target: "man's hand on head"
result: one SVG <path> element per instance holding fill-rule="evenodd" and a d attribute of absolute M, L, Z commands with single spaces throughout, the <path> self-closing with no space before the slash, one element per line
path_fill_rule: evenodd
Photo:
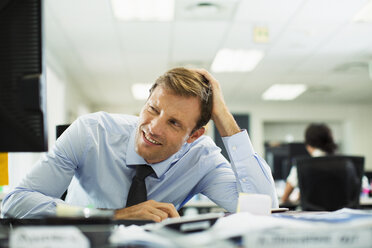
<path fill-rule="evenodd" d="M 117 219 L 141 219 L 152 220 L 156 222 L 159 222 L 165 219 L 175 217 L 179 217 L 179 215 L 173 204 L 169 203 L 165 203 L 159 202 L 153 200 L 149 200 L 130 207 L 116 210 L 114 218 Z"/>
<path fill-rule="evenodd" d="M 219 83 L 207 70 L 203 69 L 195 69 L 195 71 L 202 75 L 208 81 L 211 86 L 213 94 L 213 101 L 212 116 L 213 121 L 215 119 L 214 118 L 224 112 L 228 111 L 225 103 L 224 100 L 221 88 Z"/>
<path fill-rule="evenodd" d="M 223 96 L 221 88 L 219 83 L 207 70 L 203 69 L 195 69 L 195 71 L 199 73 L 205 77 L 209 82 L 212 88 L 213 96 L 212 118 L 221 136 L 221 137 L 230 136 L 237 133 L 241 131 L 235 120 L 232 115 L 228 109 Z"/>

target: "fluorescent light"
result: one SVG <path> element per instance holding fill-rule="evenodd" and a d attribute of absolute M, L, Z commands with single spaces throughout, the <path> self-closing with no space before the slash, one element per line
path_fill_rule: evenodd
<path fill-rule="evenodd" d="M 174 0 L 111 0 L 112 7 L 114 14 L 117 19 L 128 21 L 169 21 L 173 20 L 174 16 Z"/>
<path fill-rule="evenodd" d="M 133 97 L 138 100 L 143 100 L 147 99 L 149 95 L 149 91 L 152 85 L 153 84 L 147 84 L 140 83 L 136 84 L 133 84 L 131 88 Z"/>
<path fill-rule="evenodd" d="M 372 22 L 372 1 L 370 0 L 357 14 L 354 18 L 354 22 Z"/>
<path fill-rule="evenodd" d="M 217 72 L 245 72 L 254 70 L 254 69 L 264 56 L 264 52 L 259 50 L 239 50 L 225 49 L 221 49 L 217 54 L 213 62 L 211 67 L 212 71 Z"/>
<path fill-rule="evenodd" d="M 294 99 L 303 93 L 307 88 L 307 86 L 302 84 L 277 84 L 273 85 L 269 88 L 263 93 L 262 98 L 264 100 L 292 100 Z"/>

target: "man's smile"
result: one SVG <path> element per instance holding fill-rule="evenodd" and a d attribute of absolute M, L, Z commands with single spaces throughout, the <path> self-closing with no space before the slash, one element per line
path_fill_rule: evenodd
<path fill-rule="evenodd" d="M 145 142 L 149 143 L 148 142 L 155 145 L 161 145 L 161 143 L 151 138 L 150 135 L 149 135 L 143 131 L 143 135 Z"/>

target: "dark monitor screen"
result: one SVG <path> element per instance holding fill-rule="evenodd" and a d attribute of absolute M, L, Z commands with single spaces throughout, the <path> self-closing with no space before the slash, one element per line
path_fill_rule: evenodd
<path fill-rule="evenodd" d="M 265 158 L 272 171 L 273 177 L 276 180 L 285 180 L 289 174 L 292 166 L 294 162 L 294 158 L 299 157 L 308 157 L 310 156 L 305 147 L 305 143 L 287 143 L 272 147 L 270 146 L 265 146 Z"/>
<path fill-rule="evenodd" d="M 42 13 L 42 0 L 1 0 L 0 3 L 0 152 L 7 152 L 28 151 L 33 152 L 40 151 L 44 151 L 48 150 L 47 139 L 46 107 L 45 70 L 43 58 L 43 36 Z"/>

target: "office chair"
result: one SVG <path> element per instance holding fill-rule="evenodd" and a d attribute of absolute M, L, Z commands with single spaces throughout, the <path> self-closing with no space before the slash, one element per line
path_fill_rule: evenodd
<path fill-rule="evenodd" d="M 346 207 L 347 208 L 358 208 L 361 189 L 361 183 L 364 170 L 364 157 L 350 156 L 329 156 L 325 157 L 301 158 L 296 159 L 296 162 L 300 192 L 301 206 L 303 211 L 332 211 Z"/>

